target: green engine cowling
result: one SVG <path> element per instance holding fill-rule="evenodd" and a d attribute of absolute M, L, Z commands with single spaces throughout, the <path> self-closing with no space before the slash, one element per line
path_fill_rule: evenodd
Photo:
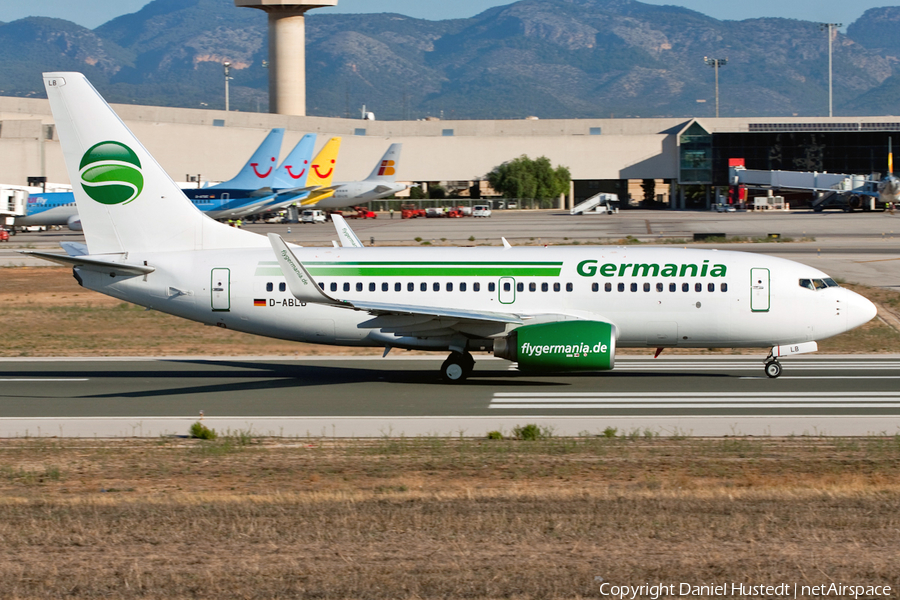
<path fill-rule="evenodd" d="M 615 326 L 609 323 L 597 321 L 579 321 L 575 320 L 522 326 L 516 329 L 507 338 L 494 341 L 494 355 L 517 362 L 519 370 L 536 371 L 610 370 L 614 368 L 615 358 L 616 332 Z"/>

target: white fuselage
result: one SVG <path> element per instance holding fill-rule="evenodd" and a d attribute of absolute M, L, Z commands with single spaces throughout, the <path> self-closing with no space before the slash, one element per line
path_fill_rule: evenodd
<path fill-rule="evenodd" d="M 354 204 L 361 204 L 391 196 L 398 192 L 405 190 L 409 186 L 400 183 L 371 181 L 358 181 L 360 182 L 338 183 L 332 195 L 317 201 L 313 200 L 308 206 L 306 202 L 300 202 L 305 206 L 328 209 L 345 207 Z"/>
<path fill-rule="evenodd" d="M 818 340 L 842 333 L 871 319 L 874 311 L 870 302 L 849 290 L 835 286 L 817 290 L 801 287 L 800 280 L 828 278 L 816 269 L 784 259 L 738 252 L 644 247 L 579 247 L 463 248 L 294 248 L 295 253 L 328 295 L 341 300 L 362 300 L 400 305 L 443 307 L 520 315 L 532 322 L 569 318 L 605 321 L 615 324 L 620 347 L 764 347 Z M 328 344 L 433 349 L 448 349 L 455 324 L 452 319 L 431 320 L 427 334 L 404 335 L 402 327 L 391 329 L 367 312 L 297 301 L 288 290 L 271 248 L 130 254 L 127 262 L 145 262 L 157 270 L 145 276 L 110 277 L 108 273 L 77 268 L 84 287 L 153 309 L 213 325 L 274 338 Z M 463 333 L 476 344 L 507 334 L 511 326 L 497 322 L 465 327 Z M 410 316 L 406 331 L 415 329 L 416 316 Z"/>

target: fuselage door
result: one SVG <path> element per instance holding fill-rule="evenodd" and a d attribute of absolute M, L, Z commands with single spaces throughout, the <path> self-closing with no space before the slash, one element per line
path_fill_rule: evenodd
<path fill-rule="evenodd" d="M 213 268 L 211 274 L 211 305 L 213 311 L 230 311 L 230 270 L 227 268 Z"/>
<path fill-rule="evenodd" d="M 515 279 L 511 277 L 501 277 L 498 283 L 499 287 L 499 302 L 502 304 L 514 304 L 516 291 L 515 290 Z"/>
<path fill-rule="evenodd" d="M 769 269 L 763 268 L 751 268 L 751 311 L 756 312 L 767 312 L 770 308 L 770 274 Z"/>

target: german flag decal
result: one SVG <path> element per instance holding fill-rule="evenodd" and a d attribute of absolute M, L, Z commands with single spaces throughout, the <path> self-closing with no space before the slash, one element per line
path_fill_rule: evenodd
<path fill-rule="evenodd" d="M 254 299 L 254 306 L 257 307 L 264 307 L 268 304 L 267 303 L 265 299 Z"/>

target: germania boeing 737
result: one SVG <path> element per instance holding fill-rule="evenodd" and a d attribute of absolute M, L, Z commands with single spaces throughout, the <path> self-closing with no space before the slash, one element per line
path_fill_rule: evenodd
<path fill-rule="evenodd" d="M 792 261 L 755 254 L 709 250 L 633 247 L 360 248 L 348 231 L 340 247 L 298 247 L 273 234 L 266 237 L 215 222 L 196 209 L 81 73 L 45 73 L 44 80 L 83 225 L 87 248 L 63 256 L 36 251 L 31 254 L 73 266 L 76 279 L 83 287 L 149 308 L 212 325 L 273 338 L 338 345 L 417 349 L 449 352 L 440 372 L 447 382 L 462 382 L 474 368 L 473 350 L 491 351 L 527 371 L 600 371 L 614 368 L 617 347 L 669 348 L 751 347 L 768 349 L 765 371 L 771 378 L 781 374 L 780 356 L 816 351 L 816 341 L 854 328 L 874 318 L 875 306 L 865 298 L 838 285 L 822 271 Z"/>

